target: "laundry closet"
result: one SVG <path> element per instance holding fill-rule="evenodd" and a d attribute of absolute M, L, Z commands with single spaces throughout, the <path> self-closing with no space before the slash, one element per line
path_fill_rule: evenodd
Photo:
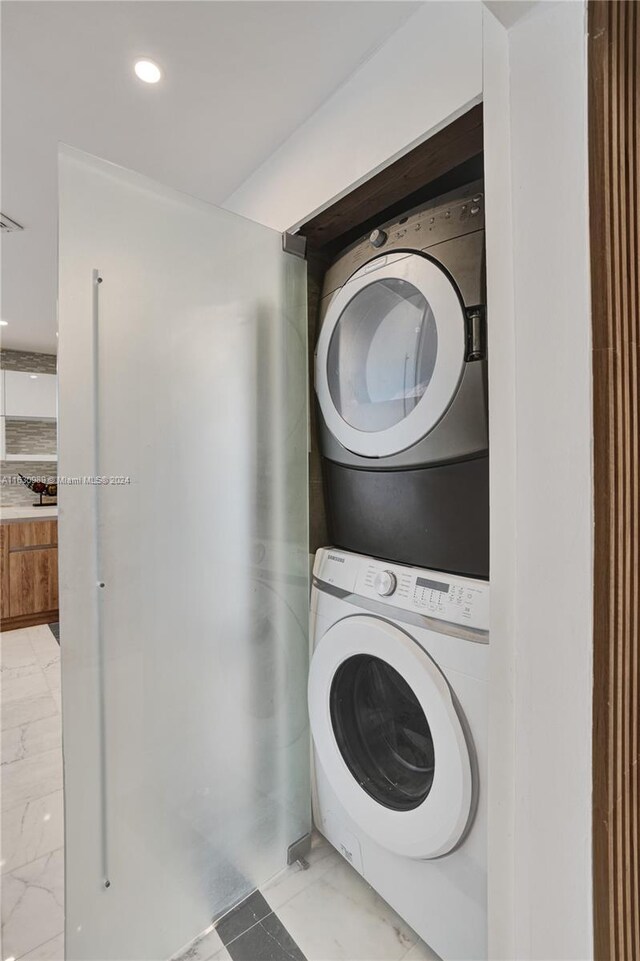
<path fill-rule="evenodd" d="M 486 858 L 489 625 L 489 455 L 482 109 L 479 104 L 301 228 L 310 265 L 309 346 L 312 380 L 310 528 L 317 540 L 311 592 L 309 705 L 313 743 L 313 806 L 315 826 L 442 958 L 487 958 Z"/>

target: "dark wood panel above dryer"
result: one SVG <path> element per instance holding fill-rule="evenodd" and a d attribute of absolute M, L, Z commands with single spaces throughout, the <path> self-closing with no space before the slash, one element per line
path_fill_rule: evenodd
<path fill-rule="evenodd" d="M 381 219 L 387 219 L 402 210 L 482 176 L 483 124 L 482 104 L 476 106 L 370 178 L 303 225 L 299 230 L 307 239 L 309 248 L 329 256 L 343 248 Z"/>

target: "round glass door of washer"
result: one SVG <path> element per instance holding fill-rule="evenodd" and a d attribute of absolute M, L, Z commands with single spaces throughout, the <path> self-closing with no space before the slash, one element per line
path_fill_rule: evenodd
<path fill-rule="evenodd" d="M 407 632 L 381 618 L 367 615 L 348 616 L 331 626 L 317 643 L 311 662 L 308 687 L 309 716 L 316 756 L 338 800 L 356 824 L 380 845 L 403 856 L 420 859 L 439 857 L 451 850 L 461 838 L 471 817 L 473 790 L 469 747 L 445 676 L 424 649 Z"/>
<path fill-rule="evenodd" d="M 404 811 L 416 808 L 426 799 L 433 783 L 435 758 L 433 739 L 425 713 L 410 686 L 397 671 L 385 661 L 370 655 L 360 654 L 351 657 L 341 664 L 333 679 L 330 697 L 330 707 L 333 729 L 339 749 L 354 778 L 374 800 L 392 810 Z"/>
<path fill-rule="evenodd" d="M 411 447 L 429 433 L 446 412 L 458 388 L 464 364 L 465 318 L 460 298 L 448 276 L 435 263 L 422 255 L 408 255 L 377 268 L 373 274 L 370 264 L 348 281 L 330 304 L 317 345 L 316 388 L 323 415 L 331 432 L 348 450 L 370 457 L 388 456 Z"/>

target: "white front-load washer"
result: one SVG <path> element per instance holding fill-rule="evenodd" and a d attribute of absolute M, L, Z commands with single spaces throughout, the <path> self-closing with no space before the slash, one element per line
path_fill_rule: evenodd
<path fill-rule="evenodd" d="M 312 657 L 309 680 L 309 709 L 314 748 L 314 816 L 317 828 L 443 959 L 485 959 L 487 955 L 486 908 L 486 813 L 488 630 L 489 587 L 486 582 L 384 562 L 335 549 L 321 549 L 316 555 L 311 600 Z"/>

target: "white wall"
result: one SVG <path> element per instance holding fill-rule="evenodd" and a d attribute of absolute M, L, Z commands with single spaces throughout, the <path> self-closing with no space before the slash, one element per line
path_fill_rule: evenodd
<path fill-rule="evenodd" d="M 584 958 L 592 955 L 591 895 L 592 557 L 591 364 L 587 170 L 585 6 L 571 1 L 549 7 L 513 27 L 510 41 L 513 197 L 516 311 L 517 537 L 517 646 L 516 859 L 529 884 L 517 884 L 516 917 L 518 944 L 529 947 L 529 958 Z"/>
<path fill-rule="evenodd" d="M 482 97 L 482 7 L 478 2 L 463 2 L 430 2 L 425 4 L 341 87 L 224 203 L 228 208 L 281 231 L 296 225 L 421 141 Z"/>
<path fill-rule="evenodd" d="M 592 564 L 591 366 L 588 237 L 585 8 L 583 2 L 543 3 L 506 32 L 487 13 L 485 71 L 489 313 L 491 326 L 492 532 L 492 643 L 494 658 L 491 706 L 493 820 L 490 833 L 492 958 L 581 959 L 592 957 L 591 814 Z M 507 232 L 511 207 L 513 252 L 492 233 Z M 513 678 L 511 705 L 502 683 Z M 515 313 L 509 318 L 512 284 Z M 505 368 L 513 364 L 513 381 Z"/>

